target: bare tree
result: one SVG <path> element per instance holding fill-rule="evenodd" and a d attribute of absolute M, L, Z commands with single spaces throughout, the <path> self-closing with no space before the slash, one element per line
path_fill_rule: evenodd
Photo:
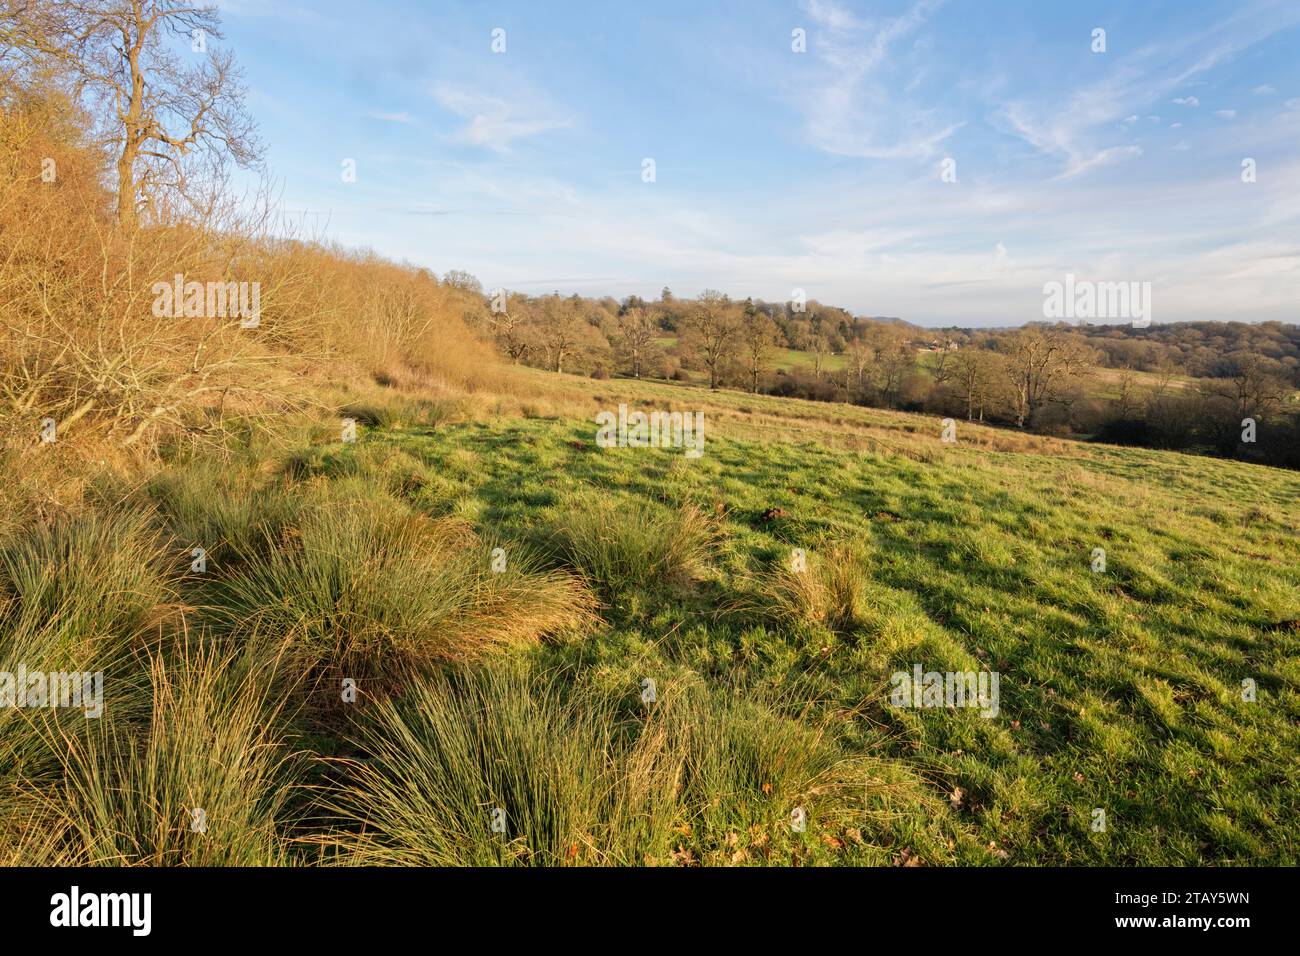
<path fill-rule="evenodd" d="M 726 295 L 713 290 L 705 290 L 688 312 L 683 322 L 684 338 L 689 347 L 697 351 L 709 373 L 710 388 L 716 390 L 719 386 L 720 374 L 733 355 L 739 328 L 734 309 Z"/>
<path fill-rule="evenodd" d="M 814 362 L 814 377 L 820 379 L 822 375 L 825 359 L 831 350 L 831 342 L 826 319 L 822 314 L 818 303 L 810 303 L 811 312 L 806 328 L 802 331 L 800 345 L 804 349 L 812 354 Z"/>
<path fill-rule="evenodd" d="M 527 325 L 528 315 L 528 307 L 526 298 L 516 292 L 506 297 L 500 309 L 495 308 L 491 309 L 489 322 L 498 345 L 513 364 L 518 364 L 526 359 L 532 345 Z"/>
<path fill-rule="evenodd" d="M 0 87 L 10 90 L 23 75 L 29 78 L 40 69 L 42 61 L 53 58 L 57 50 L 56 33 L 57 20 L 54 5 L 48 0 L 0 0 Z"/>
<path fill-rule="evenodd" d="M 1069 386 L 1083 377 L 1091 369 L 1094 352 L 1079 336 L 1062 329 L 1027 327 L 1015 332 L 1007 342 L 1006 371 L 1013 394 L 1017 426 L 1023 427 L 1034 419 L 1035 414 L 1045 405 L 1062 397 Z"/>
<path fill-rule="evenodd" d="M 582 316 L 579 304 L 573 299 L 562 299 L 557 293 L 542 299 L 536 311 L 535 322 L 548 365 L 557 373 L 563 373 L 565 359 L 573 354 L 581 345 L 589 328 Z"/>
<path fill-rule="evenodd" d="M 904 384 L 914 372 L 917 364 L 916 352 L 905 330 L 886 325 L 877 325 L 866 329 L 866 341 L 874 351 L 873 366 L 874 383 L 883 402 L 890 407 L 898 407 Z"/>
<path fill-rule="evenodd" d="M 1231 453 L 1238 446 L 1240 433 L 1246 419 L 1258 420 L 1267 417 L 1283 402 L 1291 390 L 1284 377 L 1285 369 L 1280 363 L 1250 351 L 1238 350 L 1225 357 L 1224 364 L 1228 373 L 1226 378 L 1201 383 L 1199 388 L 1201 429 L 1222 453 Z"/>
<path fill-rule="evenodd" d="M 1237 417 L 1258 417 L 1266 415 L 1277 407 L 1291 391 L 1285 379 L 1285 369 L 1277 362 L 1253 352 L 1242 350 L 1232 353 L 1229 357 L 1231 374 L 1227 382 L 1226 393 L 1232 397 L 1236 404 Z"/>
<path fill-rule="evenodd" d="M 463 270 L 449 270 L 443 277 L 442 283 L 453 288 L 477 294 L 481 294 L 483 290 L 480 281 L 472 274 Z"/>
<path fill-rule="evenodd" d="M 616 346 L 628 362 L 629 368 L 634 378 L 641 378 L 647 358 L 654 347 L 659 333 L 658 327 L 652 315 L 644 308 L 638 306 L 629 308 L 615 318 L 616 335 Z"/>
<path fill-rule="evenodd" d="M 941 340 L 939 348 L 933 354 L 930 370 L 937 385 L 944 385 L 954 376 L 954 368 L 955 350 L 949 348 L 949 341 Z"/>
<path fill-rule="evenodd" d="M 863 338 L 856 338 L 849 343 L 846 353 L 847 362 L 846 389 L 855 391 L 858 400 L 864 400 L 871 383 L 869 375 L 877 358 L 877 350 Z"/>
<path fill-rule="evenodd" d="M 1136 372 L 1131 365 L 1126 365 L 1121 369 L 1117 389 L 1117 395 L 1112 401 L 1117 418 L 1121 421 L 1126 421 L 1135 416 L 1143 405 L 1138 396 L 1138 384 Z"/>
<path fill-rule="evenodd" d="M 978 410 L 978 420 L 982 422 L 1000 371 L 1000 356 L 986 349 L 975 347 L 967 347 L 956 352 L 950 364 L 950 378 L 955 382 L 958 391 L 966 400 L 968 420 L 975 420 Z"/>
<path fill-rule="evenodd" d="M 745 316 L 740 336 L 746 371 L 750 379 L 751 392 L 757 394 L 760 377 L 771 365 L 777 349 L 780 335 L 778 327 L 768 314 L 756 310 Z"/>
<path fill-rule="evenodd" d="M 128 230 L 137 223 L 139 203 L 149 200 L 152 191 L 168 187 L 185 193 L 190 160 L 203 159 L 216 167 L 229 160 L 248 168 L 259 164 L 263 150 L 244 106 L 245 92 L 231 52 L 217 50 L 209 42 L 223 38 L 216 6 L 196 6 L 181 0 L 60 0 L 55 4 L 10 0 L 10 6 L 21 8 L 13 21 L 19 26 L 2 37 L 57 61 L 69 74 L 78 92 L 101 104 L 104 142 L 115 154 L 117 221 Z"/>

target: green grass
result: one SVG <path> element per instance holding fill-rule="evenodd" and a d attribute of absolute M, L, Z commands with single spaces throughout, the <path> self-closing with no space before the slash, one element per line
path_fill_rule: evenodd
<path fill-rule="evenodd" d="M 347 490 L 312 507 L 291 536 L 272 545 L 265 559 L 242 566 L 214 583 L 212 620 L 220 629 L 238 635 L 261 632 L 289 636 L 293 655 L 310 667 L 334 667 L 356 680 L 397 677 L 431 662 L 473 658 L 492 648 L 532 640 L 585 623 L 591 602 L 573 576 L 538 569 L 525 548 L 512 548 L 502 572 L 492 571 L 492 549 L 458 519 L 424 517 L 373 487 L 339 482 Z"/>
<path fill-rule="evenodd" d="M 551 548 L 559 557 L 608 594 L 615 594 L 622 590 L 688 583 L 701 571 L 711 554 L 716 534 L 707 517 L 690 504 L 673 511 L 649 502 L 621 502 L 611 497 L 593 499 L 589 496 L 576 496 L 554 517 L 550 539 Z"/>
<path fill-rule="evenodd" d="M 1074 443 L 961 424 L 956 445 L 941 443 L 937 419 L 662 383 L 604 382 L 519 370 L 536 414 L 431 419 L 376 410 L 348 445 L 329 421 L 285 451 L 248 448 L 224 458 L 178 454 L 148 481 L 127 484 L 80 515 L 22 525 L 0 542 L 0 647 L 5 667 L 104 666 L 109 694 L 104 721 L 0 709 L 0 863 L 766 864 L 1292 864 L 1297 861 L 1295 755 L 1300 749 L 1300 474 L 1214 459 Z M 705 411 L 705 451 L 596 447 L 594 413 L 618 404 Z M 998 673 L 1000 711 L 890 706 L 891 674 L 924 670 Z M 188 570 L 194 545 L 213 555 L 206 574 Z M 206 835 L 188 828 L 193 806 L 209 810 Z M 340 698 L 344 678 L 360 681 L 356 699 Z M 1091 570 L 1094 548 L 1106 550 L 1106 571 Z M 494 808 L 505 810 L 505 832 L 491 830 Z M 1106 831 L 1090 829 L 1095 809 L 1106 811 Z"/>
<path fill-rule="evenodd" d="M 772 371 L 784 371 L 788 372 L 798 370 L 812 374 L 816 365 L 816 358 L 812 353 L 802 350 L 781 348 L 775 350 L 772 356 L 770 366 Z M 847 367 L 847 358 L 842 354 L 826 353 L 822 359 L 822 374 L 839 372 Z M 660 336 L 656 341 L 661 348 L 668 349 L 676 345 L 680 338 L 676 336 Z M 692 381 L 707 381 L 707 376 L 698 371 L 685 373 Z"/>
<path fill-rule="evenodd" d="M 193 648 L 170 665 L 159 656 L 150 665 L 152 709 L 138 724 L 115 711 L 68 744 L 50 743 L 62 751 L 62 781 L 28 798 L 37 826 L 26 830 L 28 861 L 56 865 L 243 866 L 281 865 L 287 861 L 285 833 L 280 830 L 290 817 L 296 766 L 304 756 L 290 748 L 279 727 L 284 701 L 272 695 L 265 658 L 252 668 L 216 655 L 211 648 Z"/>
<path fill-rule="evenodd" d="M 648 702 L 639 696 L 636 683 L 615 688 L 565 670 L 542 672 L 535 663 L 456 672 L 437 682 L 417 684 L 406 697 L 383 703 L 361 729 L 357 743 L 369 756 L 341 796 L 339 815 L 356 823 L 355 836 L 341 836 L 342 852 L 350 862 L 414 865 L 577 864 L 651 865 L 749 857 L 751 847 L 760 859 L 798 859 L 804 839 L 786 821 L 791 807 L 805 804 L 810 812 L 826 794 L 848 785 L 849 775 L 819 726 L 781 716 L 762 695 L 722 695 L 686 678 L 665 682 L 665 693 Z"/>
<path fill-rule="evenodd" d="M 802 440 L 803 402 L 788 406 L 785 440 L 773 440 L 782 418 L 751 437 L 745 423 L 772 409 L 760 399 L 657 387 L 576 383 L 606 403 L 640 393 L 646 405 L 706 401 L 716 426 L 699 461 L 672 450 L 594 448 L 593 425 L 582 419 L 476 422 L 441 431 L 374 436 L 430 464 L 471 454 L 480 467 L 448 487 L 443 509 L 469 515 L 497 536 L 526 538 L 571 524 L 574 498 L 610 536 L 643 535 L 647 514 L 688 508 L 717 517 L 717 553 L 686 591 L 668 592 L 623 567 L 624 586 L 596 637 L 563 653 L 562 664 L 579 668 L 635 657 L 644 671 L 681 669 L 708 683 L 809 687 L 845 755 L 871 754 L 901 761 L 941 808 L 919 802 L 901 809 L 903 832 L 926 833 L 931 813 L 966 840 L 932 850 L 934 863 L 960 858 L 1012 863 L 1153 864 L 1296 862 L 1294 765 L 1300 642 L 1290 622 L 1300 617 L 1297 524 L 1300 475 L 1242 464 L 1138 450 L 1061 445 L 1067 455 L 1001 452 L 971 445 L 944 446 L 919 417 L 876 413 L 869 427 L 892 432 L 866 453 Z M 990 721 L 969 711 L 896 709 L 887 705 L 890 674 L 916 664 L 931 671 L 995 669 L 1001 676 L 1001 713 Z M 786 564 L 797 546 L 809 555 L 810 577 L 794 588 Z M 1096 546 L 1107 550 L 1107 572 L 1093 573 L 1089 557 Z M 1089 825 L 1095 808 L 1106 810 L 1108 830 L 1094 834 Z M 1258 701 L 1242 701 L 1242 680 L 1257 682 Z M 854 856 L 841 828 L 826 835 Z M 583 557 L 557 556 L 582 571 Z"/>

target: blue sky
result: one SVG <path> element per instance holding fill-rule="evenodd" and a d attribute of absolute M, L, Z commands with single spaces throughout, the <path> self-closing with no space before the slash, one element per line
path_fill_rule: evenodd
<path fill-rule="evenodd" d="M 283 208 L 305 231 L 437 270 L 468 269 L 488 288 L 655 297 L 666 283 L 681 297 L 709 288 L 781 301 L 797 288 L 826 303 L 929 325 L 1009 325 L 1042 318 L 1043 283 L 1064 278 L 1152 282 L 1153 320 L 1216 319 L 1300 321 L 1300 4 L 1292 0 L 1121 3 L 972 0 L 736 0 L 681 2 L 344 2 L 340 0 L 219 0 L 227 39 L 242 64 Z M 1106 52 L 1092 52 L 1094 28 L 1106 30 Z M 1242 183 L 1242 161 L 1255 160 L 1256 182 Z M 343 182 L 343 160 L 356 160 L 356 182 Z M 806 53 L 791 50 L 795 29 L 806 31 Z M 495 29 L 505 30 L 505 52 L 492 52 Z M 643 160 L 654 159 L 654 182 L 643 182 Z M 955 183 L 941 175 L 947 159 L 955 161 Z"/>

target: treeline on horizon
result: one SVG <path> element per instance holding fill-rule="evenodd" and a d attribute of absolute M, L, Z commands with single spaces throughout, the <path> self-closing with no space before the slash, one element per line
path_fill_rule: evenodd
<path fill-rule="evenodd" d="M 291 411 L 317 404 L 316 380 L 370 380 L 423 390 L 495 388 L 496 351 L 505 361 L 578 374 L 708 382 L 711 387 L 920 412 L 1065 436 L 1207 453 L 1300 468 L 1295 390 L 1300 384 L 1300 328 L 1280 323 L 1195 322 L 1145 328 L 1035 324 L 1014 330 L 923 329 L 898 320 L 868 319 L 820 302 L 735 301 L 713 290 L 687 300 L 665 288 L 656 300 L 488 294 L 468 272 L 435 273 L 296 235 L 268 201 L 235 201 L 229 187 L 229 167 L 259 168 L 262 148 L 244 112 L 237 71 L 220 56 L 193 76 L 157 52 L 156 75 L 208 103 L 223 122 L 201 132 L 166 134 L 169 100 L 142 99 L 149 137 L 123 138 L 124 122 L 110 104 L 134 79 L 109 82 L 71 46 L 47 38 L 75 28 L 97 37 L 105 28 L 88 14 L 57 5 L 37 5 L 35 20 L 16 19 L 0 41 L 0 323 L 0 441 L 21 447 L 33 442 L 38 421 L 56 421 L 59 437 L 152 449 L 172 435 L 216 431 L 225 415 Z M 178 321 L 151 309 L 155 284 L 182 274 L 187 282 L 258 283 L 261 314 L 256 329 L 242 328 L 238 316 L 210 315 Z M 175 13 L 212 28 L 210 13 Z"/>
<path fill-rule="evenodd" d="M 752 299 L 737 301 L 710 289 L 693 299 L 678 298 L 666 286 L 657 300 L 525 295 L 500 291 L 486 294 L 475 276 L 449 271 L 442 281 L 480 300 L 465 320 L 512 361 L 554 371 L 685 381 L 699 377 L 713 387 L 950 416 L 1059 436 L 1216 455 L 1300 468 L 1300 409 L 1293 398 L 1300 381 L 1300 327 L 1284 323 L 1192 322 L 1144 327 L 1034 323 L 1014 329 L 924 329 L 899 320 L 862 317 L 816 301 L 775 303 Z M 805 353 L 804 367 L 784 367 L 782 349 Z"/>

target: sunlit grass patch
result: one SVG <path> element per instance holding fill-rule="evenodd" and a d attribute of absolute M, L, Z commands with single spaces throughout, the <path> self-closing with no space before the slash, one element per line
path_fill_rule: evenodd
<path fill-rule="evenodd" d="M 529 643 L 579 628 L 590 621 L 592 602 L 582 585 L 570 575 L 540 570 L 526 552 L 506 553 L 502 570 L 493 570 L 493 551 L 464 523 L 451 519 L 428 519 L 372 488 L 371 496 L 338 495 L 316 502 L 299 524 L 260 561 L 239 568 L 214 584 L 214 616 L 229 632 L 246 633 L 252 630 L 293 636 L 293 655 L 312 663 L 331 664 L 352 677 L 394 676 L 434 662 L 472 658 L 490 649 Z"/>
<path fill-rule="evenodd" d="M 695 506 L 687 504 L 674 509 L 640 501 L 614 498 L 593 492 L 576 496 L 557 509 L 550 518 L 549 545 L 556 556 L 607 593 L 617 593 L 630 588 L 685 584 L 703 571 L 719 543 L 716 525 Z"/>

